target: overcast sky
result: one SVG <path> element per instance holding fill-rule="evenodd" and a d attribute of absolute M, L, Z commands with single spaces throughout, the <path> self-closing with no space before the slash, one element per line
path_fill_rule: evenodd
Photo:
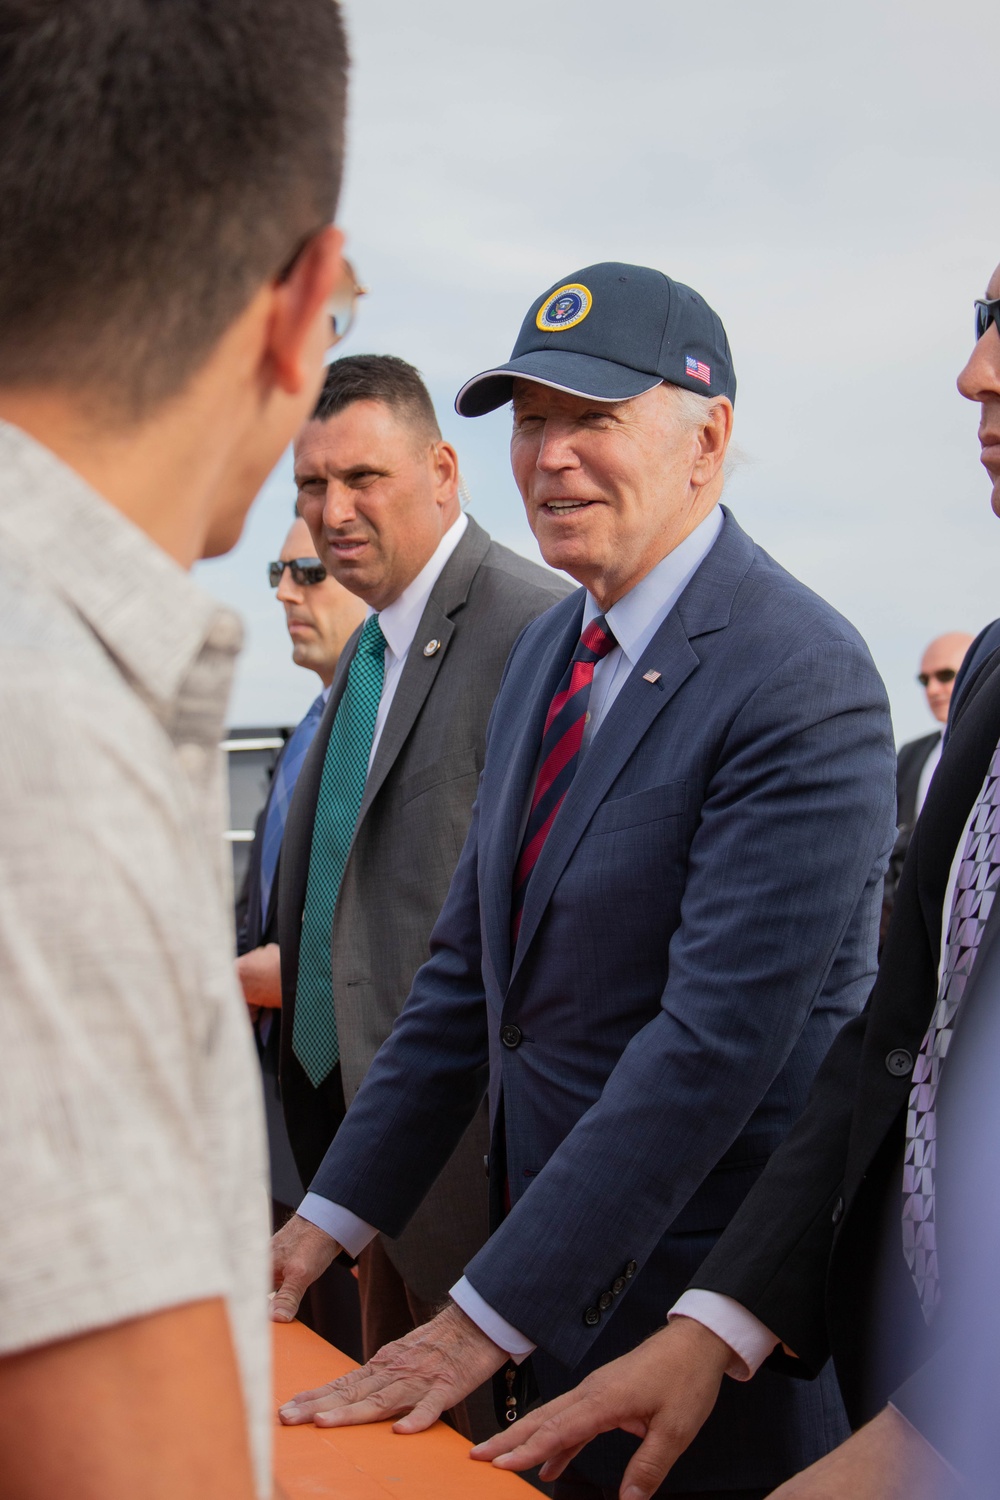
<path fill-rule="evenodd" d="M 468 376 L 507 357 L 526 307 L 545 287 L 602 258 L 653 265 L 701 290 L 726 323 L 737 373 L 736 440 L 746 457 L 725 497 L 755 540 L 845 614 L 864 634 L 888 686 L 900 741 L 933 727 L 914 678 L 923 643 L 946 629 L 978 630 L 1000 612 L 1000 522 L 992 516 L 976 438 L 978 411 L 960 398 L 953 383 L 971 345 L 972 307 L 1000 256 L 999 131 L 996 110 L 995 6 L 976 0 L 842 0 L 835 6 L 780 0 L 718 0 L 710 7 L 668 0 L 516 0 L 490 7 L 451 0 L 348 0 L 354 63 L 348 177 L 340 215 L 358 271 L 372 289 L 344 352 L 393 352 L 423 371 L 471 488 L 473 513 L 497 539 L 537 556 L 508 468 L 508 413 L 466 422 L 450 409 L 455 392 Z M 287 460 L 267 484 L 236 553 L 200 569 L 203 582 L 242 611 L 249 637 L 230 714 L 232 724 L 293 722 L 316 694 L 318 679 L 290 665 L 281 612 L 265 583 L 265 561 L 277 555 L 294 499 Z"/>

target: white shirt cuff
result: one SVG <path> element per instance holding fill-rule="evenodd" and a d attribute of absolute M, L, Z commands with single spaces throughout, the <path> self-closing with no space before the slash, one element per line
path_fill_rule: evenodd
<path fill-rule="evenodd" d="M 766 1326 L 738 1302 L 724 1295 L 691 1288 L 684 1293 L 668 1314 L 668 1322 L 677 1316 L 685 1316 L 699 1322 L 727 1343 L 735 1356 L 725 1372 L 736 1380 L 745 1381 L 750 1380 L 780 1341 Z"/>
<path fill-rule="evenodd" d="M 494 1344 L 506 1352 L 514 1363 L 521 1364 L 537 1347 L 492 1309 L 464 1276 L 450 1290 L 451 1298 Z"/>
<path fill-rule="evenodd" d="M 376 1237 L 378 1230 L 345 1208 L 328 1200 L 317 1194 L 308 1192 L 296 1212 L 300 1217 L 314 1224 L 334 1239 L 352 1258 L 356 1258 L 367 1245 Z"/>

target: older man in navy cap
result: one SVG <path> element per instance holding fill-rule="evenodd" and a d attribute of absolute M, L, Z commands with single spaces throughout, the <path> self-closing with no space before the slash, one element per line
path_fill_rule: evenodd
<path fill-rule="evenodd" d="M 851 626 L 759 549 L 720 503 L 736 385 L 723 324 L 700 295 L 655 270 L 616 263 L 590 266 L 553 286 L 529 309 L 510 360 L 468 381 L 456 403 L 469 416 L 513 402 L 512 468 L 543 557 L 583 586 L 526 629 L 512 652 L 494 710 L 473 826 L 431 942 L 431 954 L 310 1189 L 326 1228 L 295 1218 L 274 1246 L 279 1317 L 340 1248 L 356 1254 L 373 1232 L 400 1233 L 453 1150 L 488 1084 L 492 1109 L 492 1233 L 435 1319 L 352 1374 L 283 1407 L 283 1421 L 339 1425 L 396 1416 L 398 1432 L 418 1431 L 493 1371 L 503 1418 L 514 1421 L 536 1390 L 548 1399 L 655 1330 L 801 1110 L 815 1070 L 840 1026 L 860 1009 L 874 972 L 881 880 L 893 833 L 893 753 L 886 695 L 863 642 Z M 671 1474 L 671 1494 L 758 1497 L 839 1440 L 846 1428 L 831 1371 L 810 1386 L 764 1373 L 740 1382 L 759 1359 L 734 1336 L 728 1385 L 713 1416 Z M 564 1499 L 614 1495 L 635 1441 L 619 1432 L 590 1443 L 556 1485 Z"/>

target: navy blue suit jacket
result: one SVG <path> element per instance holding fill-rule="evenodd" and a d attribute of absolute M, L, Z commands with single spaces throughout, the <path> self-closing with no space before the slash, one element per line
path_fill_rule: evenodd
<path fill-rule="evenodd" d="M 466 1269 L 470 1282 L 494 1309 L 539 1345 L 532 1362 L 542 1395 L 549 1399 L 662 1324 L 666 1313 L 801 1110 L 816 1069 L 841 1025 L 861 1009 L 873 979 L 883 871 L 894 832 L 894 755 L 886 694 L 864 643 L 850 625 L 758 548 L 728 513 L 720 536 L 630 676 L 588 749 L 530 879 L 516 951 L 509 944 L 512 876 L 546 711 L 579 635 L 584 598 L 580 590 L 528 626 L 513 649 L 494 709 L 473 825 L 423 965 L 396 1028 L 382 1049 L 311 1187 L 392 1235 L 403 1229 L 473 1114 L 487 1070 L 494 1123 L 494 1234 Z M 847 1431 L 831 1379 L 808 1386 L 764 1372 L 748 1386 L 727 1381 L 717 1412 L 671 1476 L 677 1489 L 768 1487 L 817 1456 Z M 597 1482 L 615 1484 L 633 1442 L 619 1433 L 591 1444 L 576 1465 Z M 513 1208 L 502 1214 L 504 1179 Z"/>

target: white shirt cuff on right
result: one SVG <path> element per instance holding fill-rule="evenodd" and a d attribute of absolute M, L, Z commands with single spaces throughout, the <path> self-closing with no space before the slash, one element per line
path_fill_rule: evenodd
<path fill-rule="evenodd" d="M 724 1295 L 691 1288 L 684 1293 L 668 1314 L 668 1322 L 677 1316 L 685 1316 L 699 1322 L 728 1344 L 735 1356 L 725 1372 L 735 1380 L 745 1381 L 750 1380 L 780 1341 L 764 1324 L 734 1299 Z"/>
<path fill-rule="evenodd" d="M 314 1193 L 308 1192 L 296 1212 L 300 1217 L 314 1224 L 334 1239 L 351 1258 L 356 1258 L 367 1245 L 376 1237 L 378 1230 L 349 1210 Z"/>
<path fill-rule="evenodd" d="M 453 1300 L 493 1343 L 509 1355 L 513 1363 L 520 1364 L 533 1352 L 536 1346 L 492 1309 L 464 1276 L 451 1289 L 449 1294 Z"/>

